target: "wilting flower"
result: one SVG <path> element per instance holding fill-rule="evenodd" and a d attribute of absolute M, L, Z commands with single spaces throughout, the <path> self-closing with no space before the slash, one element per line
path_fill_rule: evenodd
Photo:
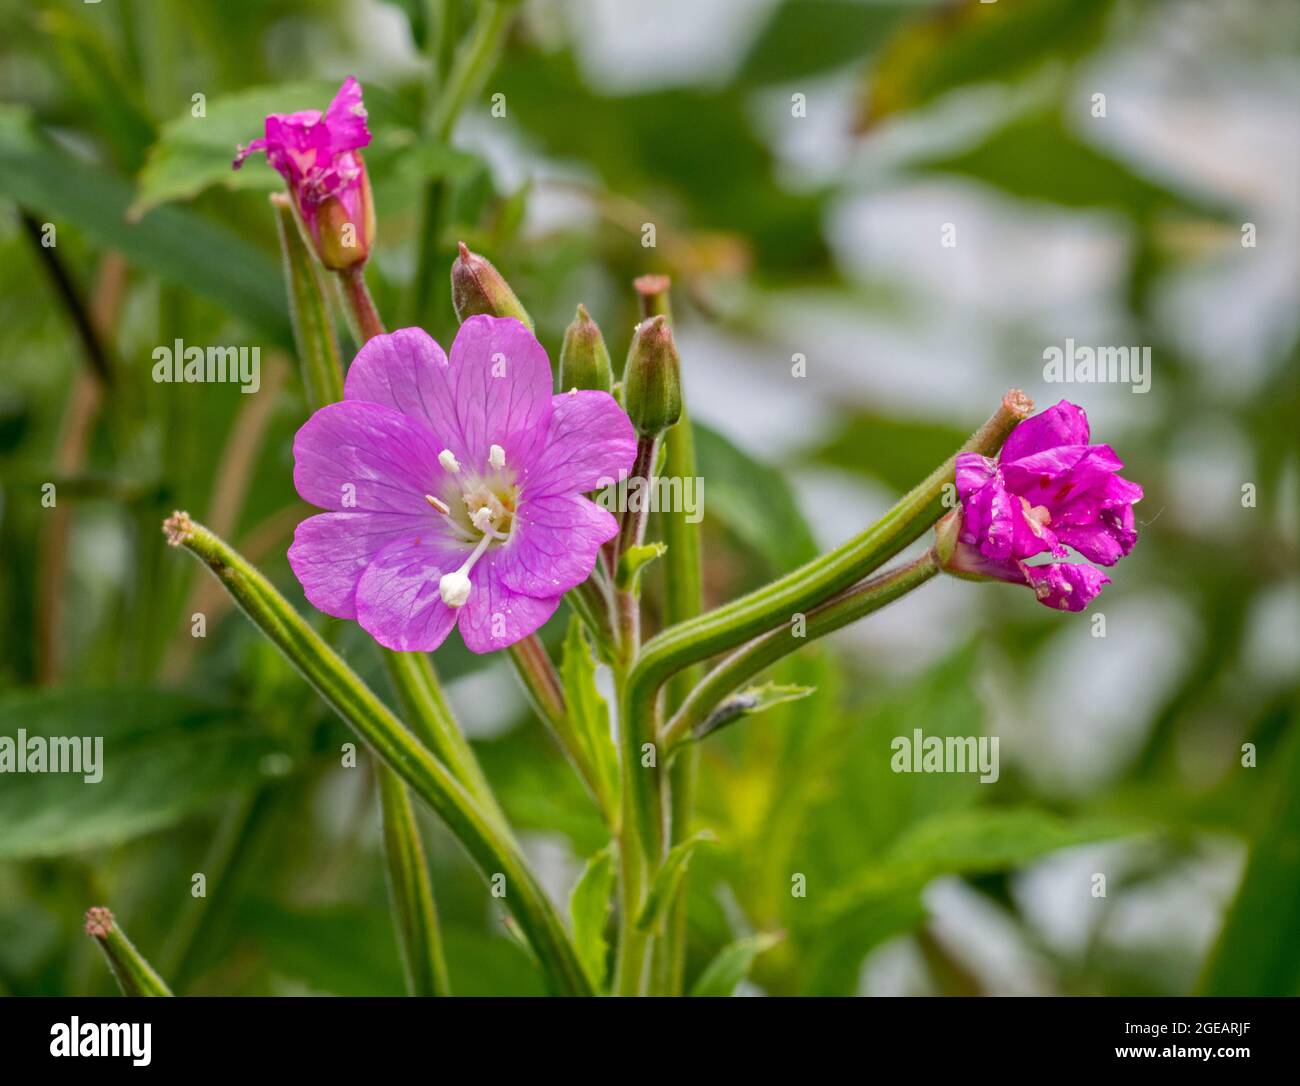
<path fill-rule="evenodd" d="M 604 480 L 628 473 L 637 445 L 629 420 L 609 393 L 583 390 L 553 395 L 551 369 L 543 347 L 518 320 L 478 315 L 463 323 L 447 357 L 437 343 L 419 328 L 374 337 L 360 350 L 347 375 L 344 401 L 321 408 L 299 430 L 294 443 L 296 489 L 305 500 L 328 511 L 300 523 L 288 559 L 310 602 L 329 615 L 357 620 L 381 645 L 406 652 L 436 649 L 457 623 L 467 647 L 480 653 L 505 647 L 538 629 L 556 610 L 563 594 L 590 576 L 601 545 L 617 532 L 615 517 L 582 495 Z"/>
<path fill-rule="evenodd" d="M 264 137 L 240 146 L 232 166 L 238 170 L 251 153 L 264 150 L 270 163 L 287 181 L 294 200 L 324 265 L 337 271 L 366 260 L 375 230 L 373 206 L 368 178 L 359 150 L 371 141 L 360 83 L 348 76 L 324 114 L 314 110 L 266 116 Z"/>
<path fill-rule="evenodd" d="M 947 570 L 962 575 L 993 578 L 1031 586 L 1042 603 L 1061 610 L 1082 611 L 1110 579 L 1094 566 L 1078 563 L 1027 564 L 1026 560 L 1042 553 L 1064 559 L 1070 547 L 1089 560 L 1109 567 L 1133 550 L 1137 537 L 1132 506 L 1144 495 L 1141 487 L 1116 474 L 1124 466 L 1110 446 L 1089 444 L 1089 424 L 1082 408 L 1063 400 L 1052 408 L 1019 424 L 1008 437 L 996 461 L 971 452 L 957 456 L 956 483 L 962 507 L 940 525 L 940 550 Z"/>

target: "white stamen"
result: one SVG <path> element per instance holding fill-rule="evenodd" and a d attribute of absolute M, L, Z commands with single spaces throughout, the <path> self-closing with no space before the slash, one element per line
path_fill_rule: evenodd
<path fill-rule="evenodd" d="M 438 455 L 439 462 L 445 470 L 451 473 L 457 473 L 460 469 L 460 465 L 457 459 L 450 449 L 443 449 Z"/>
<path fill-rule="evenodd" d="M 443 574 L 439 582 L 439 593 L 443 603 L 454 610 L 464 606 L 470 595 L 472 586 L 468 574 L 493 540 L 493 535 L 485 534 L 474 550 L 458 570 Z"/>
<path fill-rule="evenodd" d="M 450 514 L 450 507 L 439 499 L 432 495 L 426 493 L 425 499 L 434 509 L 443 514 Z"/>
<path fill-rule="evenodd" d="M 491 444 L 489 454 L 489 461 L 492 467 L 499 470 L 505 467 L 505 452 L 502 446 L 498 444 Z"/>

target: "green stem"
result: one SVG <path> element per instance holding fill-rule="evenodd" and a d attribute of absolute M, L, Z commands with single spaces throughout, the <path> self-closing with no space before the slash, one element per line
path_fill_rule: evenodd
<path fill-rule="evenodd" d="M 85 930 L 98 944 L 124 995 L 157 997 L 173 995 L 171 990 L 135 947 L 107 908 L 97 907 L 87 911 Z"/>
<path fill-rule="evenodd" d="M 659 692 L 666 681 L 682 669 L 729 650 L 813 608 L 841 590 L 861 580 L 928 530 L 942 513 L 941 498 L 944 485 L 954 481 L 955 453 L 878 521 L 853 539 L 764 587 L 705 614 L 665 630 L 644 645 L 622 691 L 619 716 L 627 749 L 635 750 L 656 740 Z M 661 764 L 632 774 L 625 791 L 646 842 L 657 841 L 661 832 Z M 1012 429 L 1033 409 L 1024 393 L 1010 391 L 992 417 L 958 451 L 994 455 Z"/>
<path fill-rule="evenodd" d="M 447 143 L 462 110 L 471 97 L 478 93 L 497 59 L 512 13 L 510 4 L 487 0 L 482 5 L 468 37 L 458 50 L 435 99 L 426 127 L 427 134 L 438 143 Z M 449 194 L 445 180 L 440 178 L 430 182 L 424 195 L 414 290 L 414 313 L 418 322 L 428 314 L 438 273 L 440 236 Z"/>
<path fill-rule="evenodd" d="M 174 514 L 164 525 L 170 544 L 184 547 L 209 567 L 252 621 L 272 641 L 346 723 L 426 802 L 488 878 L 501 873 L 506 879 L 505 903 L 530 943 L 553 991 L 562 994 L 591 994 L 591 987 L 563 923 L 513 841 L 445 766 L 417 740 L 259 571 L 218 537 L 183 513 Z"/>
<path fill-rule="evenodd" d="M 846 589 L 807 614 L 801 631 L 794 633 L 789 624 L 771 631 L 743 646 L 717 665 L 694 690 L 661 732 L 661 744 L 670 758 L 677 747 L 688 741 L 725 699 L 749 680 L 786 655 L 879 609 L 923 585 L 939 572 L 940 564 L 932 548 L 910 563 Z"/>
<path fill-rule="evenodd" d="M 392 769 L 376 763 L 376 775 L 381 798 L 382 826 L 392 906 L 398 918 L 399 936 L 409 994 L 416 996 L 441 996 L 451 994 L 429 872 L 416 818 L 406 786 Z"/>
<path fill-rule="evenodd" d="M 505 828 L 507 821 L 470 745 L 451 712 L 433 665 L 427 654 L 383 650 L 382 657 L 405 717 L 416 735 L 451 771 L 466 790 Z"/>
<path fill-rule="evenodd" d="M 281 192 L 271 196 L 280 242 L 294 337 L 308 403 L 314 408 L 342 400 L 344 392 L 343 372 L 318 263 L 304 240 L 297 214 L 290 199 Z"/>

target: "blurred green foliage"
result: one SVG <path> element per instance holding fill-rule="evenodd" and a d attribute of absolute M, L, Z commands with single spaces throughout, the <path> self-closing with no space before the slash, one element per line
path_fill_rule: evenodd
<path fill-rule="evenodd" d="M 1182 652 L 1119 768 L 1094 788 L 1058 790 L 1011 758 L 995 790 L 964 777 L 893 774 L 887 755 L 894 735 L 989 735 L 989 683 L 1024 694 L 1068 635 L 1058 617 L 1003 588 L 981 588 L 977 637 L 934 630 L 935 661 L 901 671 L 832 644 L 809 647 L 772 676 L 817 690 L 712 737 L 703 748 L 698 824 L 719 838 L 691 860 L 688 987 L 727 995 L 747 978 L 769 993 L 857 992 L 867 954 L 901 936 L 919 951 L 928 991 L 991 990 L 937 930 L 926 886 L 959 879 L 1034 956 L 1053 991 L 1087 993 L 1216 991 L 1300 994 L 1297 912 L 1297 675 L 1259 677 L 1258 610 L 1296 585 L 1297 356 L 1294 332 L 1269 345 L 1262 378 L 1227 395 L 1191 358 L 1159 298 L 1174 277 L 1218 262 L 1252 208 L 1209 184 L 1149 175 L 1079 130 L 1075 74 L 1124 45 L 1128 31 L 1162 4 L 1035 0 L 997 5 L 786 0 L 768 6 L 728 71 L 629 92 L 603 87 L 584 66 L 580 26 L 556 4 L 525 5 L 490 87 L 507 95 L 512 138 L 534 157 L 576 168 L 577 181 L 518 183 L 474 142 L 437 143 L 424 135 L 429 52 L 442 57 L 423 2 L 385 4 L 386 54 L 346 2 L 37 2 L 4 12 L 0 116 L 0 733 L 104 735 L 114 772 L 93 789 L 56 776 L 0 777 L 0 991 L 32 995 L 112 990 L 78 924 L 85 906 L 108 902 L 180 993 L 394 993 L 402 988 L 368 776 L 338 767 L 346 731 L 189 563 L 167 553 L 157 524 L 176 506 L 213 520 L 305 608 L 283 556 L 301 507 L 292 489 L 290 439 L 304 415 L 267 197 L 277 179 L 258 162 L 231 173 L 234 144 L 258 135 L 263 113 L 321 105 L 356 57 L 376 138 L 367 153 L 381 224 L 371 276 L 382 311 L 407 320 L 425 198 L 438 192 L 446 211 L 434 243 L 448 267 L 458 238 L 487 253 L 509 277 L 553 353 L 578 300 L 599 316 L 614 354 L 637 309 L 627 281 L 649 269 L 674 275 L 682 329 L 714 327 L 775 358 L 772 305 L 786 296 L 857 305 L 864 290 L 837 260 L 831 223 L 841 200 L 952 178 L 1013 208 L 1108 215 L 1125 241 L 1113 289 L 1132 337 L 1159 356 L 1161 392 L 1116 443 L 1145 489 L 1143 540 L 1105 599 L 1175 600 Z M 1027 331 L 989 321 L 1007 360 L 981 400 L 956 412 L 828 391 L 826 420 L 777 466 L 702 424 L 696 437 L 706 490 L 706 591 L 714 603 L 809 559 L 819 546 L 807 503 L 786 476 L 812 469 L 895 493 L 921 478 L 1012 384 L 1035 379 Z M 532 716 L 518 711 L 475 747 L 507 811 L 564 899 L 590 859 L 573 911 L 588 968 L 602 964 L 607 837 L 588 795 Z M 845 124 L 871 134 L 992 88 L 1024 107 L 908 153 L 888 178 L 832 177 L 795 185 L 756 113 L 761 102 L 826 81 L 844 86 Z M 540 993 L 540 977 L 465 859 L 431 820 L 425 825 L 454 989 L 465 994 Z M 1175 877 L 1226 840 L 1250 852 L 1242 891 L 1210 900 L 1224 943 L 1124 945 L 1108 938 L 1110 921 L 1154 883 Z M 1050 943 L 1018 886 L 1019 875 L 1059 849 L 1118 840 L 1107 899 L 1093 901 L 1081 950 Z M 1172 447 L 1196 423 L 1231 431 L 1261 496 L 1254 514 L 1207 526 L 1179 514 Z M 151 350 L 174 341 L 261 344 L 268 401 L 225 387 L 153 384 Z M 56 225 L 57 254 L 115 361 L 115 386 L 98 390 L 72 323 L 17 215 Z M 436 657 L 441 675 L 506 691 L 512 679 L 450 642 Z M 567 188 L 590 199 L 593 215 L 538 231 L 529 216 L 548 191 Z M 1222 13 L 1225 54 L 1269 39 L 1278 15 L 1263 5 L 1257 26 Z M 385 689 L 363 633 L 319 619 L 349 661 Z M 899 282 L 876 305 L 932 313 L 943 303 Z M 697 415 L 745 417 L 747 372 L 736 373 L 734 403 L 696 405 Z M 454 320 L 441 284 L 429 330 L 445 342 Z M 436 6 L 463 30 L 473 5 L 455 0 Z M 206 639 L 189 637 L 193 611 L 209 615 Z M 660 228 L 655 251 L 639 244 L 644 221 Z M 1257 769 L 1239 767 L 1243 742 L 1255 744 Z M 190 896 L 195 871 L 207 874 L 208 897 Z M 545 636 L 558 659 L 563 613 Z M 46 481 L 58 485 L 56 510 L 40 503 Z"/>

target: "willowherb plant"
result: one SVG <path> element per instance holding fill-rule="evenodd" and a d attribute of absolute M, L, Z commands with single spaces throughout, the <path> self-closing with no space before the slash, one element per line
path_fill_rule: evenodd
<path fill-rule="evenodd" d="M 450 277 L 460 328 L 448 354 L 418 327 L 385 333 L 363 278 L 375 224 L 360 149 L 370 141 L 359 84 L 349 78 L 328 110 L 267 117 L 265 137 L 238 151 L 264 150 L 291 190 L 276 202 L 300 359 L 314 410 L 294 439 L 294 483 L 302 498 L 324 510 L 299 524 L 288 560 L 310 603 L 325 614 L 358 622 L 380 645 L 399 700 L 394 710 L 371 691 L 270 582 L 220 538 L 181 512 L 166 521 L 167 540 L 204 560 L 256 624 L 376 753 L 394 911 L 412 993 L 440 994 L 448 989 L 428 871 L 409 805 L 408 788 L 441 818 L 488 878 L 505 877 L 504 903 L 556 993 L 679 994 L 685 942 L 681 906 L 687 863 L 703 837 L 691 834 L 691 745 L 742 716 L 806 691 L 750 683 L 781 658 L 913 591 L 940 572 L 1028 585 L 1050 607 L 1081 611 L 1108 580 L 1093 566 L 1063 562 L 1068 547 L 1108 567 L 1132 550 L 1136 539 L 1132 509 L 1142 488 L 1119 477 L 1120 462 L 1108 445 L 1093 445 L 1083 410 L 1064 401 L 1036 418 L 1024 394 L 1008 392 L 983 427 L 881 518 L 844 544 L 753 592 L 704 612 L 699 604 L 699 535 L 680 513 L 663 516 L 665 539 L 647 542 L 643 508 L 612 514 L 589 497 L 610 479 L 695 474 L 665 277 L 638 279 L 643 318 L 633 335 L 621 384 L 614 385 L 605 338 L 583 306 L 563 339 L 559 391 L 525 308 L 495 267 L 461 245 Z M 506 650 L 536 708 L 589 790 L 611 837 L 580 883 L 571 922 L 561 919 L 537 881 L 444 698 L 429 656 L 454 629 L 474 653 Z M 317 261 L 340 275 L 349 317 L 364 343 L 343 378 Z M 666 565 L 665 622 L 654 636 L 643 640 L 639 573 L 653 559 Z M 535 633 L 565 600 L 573 612 L 562 677 Z M 617 744 L 594 681 L 597 662 L 610 666 L 617 698 Z M 610 977 L 601 934 L 615 895 L 619 932 Z M 936 541 L 919 557 L 885 570 L 886 564 L 937 525 Z M 954 482 L 961 504 L 947 512 L 941 498 Z"/>

